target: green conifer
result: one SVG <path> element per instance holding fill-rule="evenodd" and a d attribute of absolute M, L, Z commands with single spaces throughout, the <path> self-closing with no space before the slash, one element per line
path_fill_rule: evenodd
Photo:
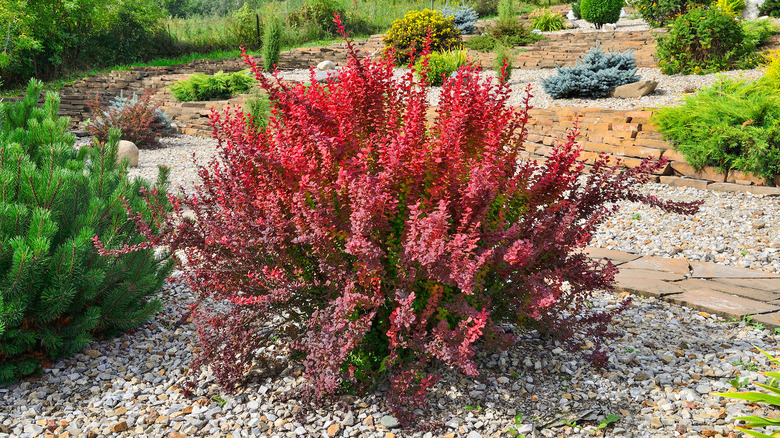
<path fill-rule="evenodd" d="M 161 302 L 153 297 L 172 270 L 173 262 L 168 255 L 156 257 L 152 248 L 126 251 L 116 256 L 100 256 L 92 240 L 97 236 L 108 250 L 137 245 L 144 241 L 133 220 L 128 219 L 125 205 L 147 217 L 151 213 L 141 190 L 149 185 L 141 180 L 130 181 L 127 177 L 126 161 L 116 164 L 119 131 L 113 130 L 108 143 L 74 149 L 75 136 L 68 131 L 69 119 L 58 116 L 59 96 L 48 92 L 42 106 L 37 106 L 42 84 L 32 79 L 23 100 L 14 103 L 0 102 L 0 385 L 39 370 L 41 360 L 68 356 L 82 348 L 96 336 L 104 336 L 138 327 L 161 308 Z M 168 170 L 161 168 L 156 195 L 160 201 L 164 199 Z"/>

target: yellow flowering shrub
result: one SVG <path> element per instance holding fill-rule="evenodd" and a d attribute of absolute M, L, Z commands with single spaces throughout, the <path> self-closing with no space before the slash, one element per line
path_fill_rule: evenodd
<path fill-rule="evenodd" d="M 424 9 L 419 11 L 408 11 L 404 17 L 393 22 L 389 31 L 385 36 L 383 40 L 387 48 L 392 47 L 396 52 L 397 61 L 406 62 L 413 48 L 418 54 L 423 48 L 430 30 L 431 40 L 430 51 L 439 51 L 462 48 L 461 32 L 455 27 L 453 16 L 445 16 L 439 11 Z"/>

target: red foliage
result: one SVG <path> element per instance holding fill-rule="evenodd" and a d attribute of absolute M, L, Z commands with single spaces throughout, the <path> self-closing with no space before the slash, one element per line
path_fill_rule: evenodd
<path fill-rule="evenodd" d="M 164 116 L 157 113 L 161 104 L 152 100 L 152 95 L 147 91 L 140 97 L 114 99 L 117 103 L 105 108 L 99 99 L 99 95 L 95 95 L 88 103 L 91 113 L 91 120 L 87 127 L 88 132 L 102 142 L 107 142 L 110 128 L 119 128 L 121 132 L 121 139 L 133 142 L 140 148 L 157 146 L 159 138 L 167 129 L 163 120 Z"/>
<path fill-rule="evenodd" d="M 184 278 L 202 301 L 199 309 L 201 350 L 195 365 L 211 365 L 221 383 L 231 389 L 279 338 L 303 354 L 306 375 L 317 398 L 335 392 L 341 384 L 387 370 L 394 407 L 420 406 L 436 378 L 425 370 L 434 359 L 471 375 L 479 373 L 474 357 L 477 341 L 502 348 L 514 340 L 505 325 L 533 326 L 571 339 L 576 332 L 592 336 L 598 344 L 610 315 L 589 313 L 586 302 L 594 290 L 611 288 L 616 269 L 612 264 L 592 261 L 581 252 L 594 230 L 615 209 L 610 203 L 624 198 L 643 200 L 672 211 L 692 212 L 696 205 L 668 204 L 636 195 L 631 188 L 663 165 L 646 159 L 640 166 L 622 171 L 601 156 L 587 175 L 578 159 L 576 128 L 543 164 L 521 159 L 530 90 L 523 109 L 508 107 L 509 85 L 480 75 L 476 67 L 468 65 L 444 85 L 434 122 L 426 124 L 427 92 L 410 71 L 400 79 L 393 78 L 393 61 L 361 59 L 348 41 L 352 57 L 337 81 L 307 87 L 267 80 L 251 58 L 245 57 L 274 106 L 268 130 L 257 133 L 239 109 L 211 116 L 220 157 L 198 170 L 202 181 L 197 194 L 184 200 L 197 219 L 186 220 L 176 199 L 174 216 L 164 218 L 167 233 L 155 241 L 185 252 Z"/>

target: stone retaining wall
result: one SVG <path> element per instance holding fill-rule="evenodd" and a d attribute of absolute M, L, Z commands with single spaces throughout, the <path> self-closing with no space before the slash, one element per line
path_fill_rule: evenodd
<path fill-rule="evenodd" d="M 727 174 L 720 173 L 716 168 L 708 167 L 698 171 L 693 169 L 679 152 L 675 151 L 672 146 L 649 120 L 654 112 L 645 110 L 635 111 L 616 110 L 601 108 L 576 108 L 554 107 L 545 109 L 532 109 L 530 113 L 532 117 L 527 127 L 528 135 L 525 145 L 526 156 L 533 159 L 542 159 L 549 153 L 556 141 L 565 140 L 568 132 L 577 121 L 580 133 L 577 140 L 582 146 L 583 152 L 581 156 L 589 166 L 601 152 L 615 159 L 620 159 L 624 167 L 636 167 L 644 158 L 651 157 L 656 158 L 665 157 L 668 161 L 666 166 L 657 175 L 682 177 L 703 182 L 698 184 L 693 183 L 684 185 L 703 186 L 710 182 L 722 182 L 746 185 L 764 185 L 765 181 L 739 171 L 731 171 Z M 780 178 L 776 178 L 776 184 L 780 184 Z"/>
<path fill-rule="evenodd" d="M 657 173 L 657 177 L 665 177 L 664 181 L 671 184 L 704 188 L 710 183 L 733 183 L 745 186 L 761 186 L 766 182 L 739 171 L 732 171 L 727 174 L 720 173 L 716 168 L 708 167 L 698 171 L 693 169 L 663 136 L 649 120 L 653 111 L 626 111 L 601 108 L 578 108 L 555 107 L 544 109 L 531 109 L 531 118 L 527 126 L 528 136 L 524 145 L 526 158 L 544 160 L 556 142 L 566 139 L 568 132 L 577 120 L 580 134 L 577 138 L 583 149 L 581 156 L 587 166 L 591 166 L 600 152 L 620 161 L 624 167 L 636 167 L 645 157 L 667 158 L 667 165 Z M 199 136 L 210 136 L 212 132 L 208 122 L 212 107 L 220 113 L 228 106 L 244 105 L 246 95 L 223 101 L 170 103 L 165 106 L 165 111 L 175 120 L 180 133 Z M 780 177 L 775 184 L 780 186 Z"/>

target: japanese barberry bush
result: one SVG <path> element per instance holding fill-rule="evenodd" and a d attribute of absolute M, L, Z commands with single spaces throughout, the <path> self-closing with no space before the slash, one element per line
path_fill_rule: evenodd
<path fill-rule="evenodd" d="M 589 98 L 599 98 L 608 96 L 615 87 L 639 81 L 640 77 L 636 75 L 637 69 L 633 51 L 604 53 L 600 48 L 592 48 L 574 67 L 557 67 L 557 75 L 542 80 L 542 85 L 546 93 L 551 97 L 555 99 L 580 97 Z"/>
<path fill-rule="evenodd" d="M 151 218 L 147 199 L 154 199 L 155 208 L 166 208 L 165 182 L 166 170 L 162 170 L 160 183 L 144 197 L 140 194 L 148 187 L 142 180 L 128 181 L 125 164 L 116 163 L 118 131 L 112 129 L 108 142 L 74 149 L 75 137 L 68 131 L 69 119 L 58 116 L 59 97 L 49 92 L 42 106 L 37 105 L 43 84 L 32 80 L 23 101 L 0 103 L 0 385 L 36 373 L 42 363 L 71 355 L 85 346 L 93 339 L 136 328 L 145 322 L 161 308 L 160 301 L 154 297 L 174 265 L 164 253 L 158 258 L 151 247 L 142 248 L 145 240 L 133 220 L 128 220 L 126 206 L 146 218 Z M 102 256 L 93 244 L 93 239 L 100 239 L 103 247 L 109 250 L 138 245 L 137 250 L 114 256 Z"/>
<path fill-rule="evenodd" d="M 406 13 L 403 18 L 395 20 L 383 40 L 387 48 L 391 48 L 399 62 L 407 62 L 415 51 L 419 54 L 425 45 L 426 39 L 430 38 L 429 50 L 438 51 L 458 49 L 462 46 L 460 29 L 455 28 L 454 16 L 444 16 L 441 11 L 426 9 L 419 11 L 412 10 Z"/>
<path fill-rule="evenodd" d="M 168 132 L 170 128 L 170 122 L 165 114 L 160 109 L 161 104 L 153 100 L 149 92 L 139 97 L 135 95 L 130 100 L 121 96 L 114 98 L 106 108 L 101 101 L 99 95 L 93 96 L 88 103 L 91 113 L 91 117 L 86 127 L 87 132 L 95 137 L 101 142 L 108 141 L 112 128 L 120 131 L 121 139 L 133 142 L 140 148 L 152 148 L 158 146 L 160 137 Z"/>
<path fill-rule="evenodd" d="M 153 239 L 175 251 L 184 251 L 183 278 L 203 303 L 231 301 L 230 308 L 200 306 L 194 309 L 201 347 L 193 367 L 209 366 L 220 384 L 234 390 L 251 369 L 274 360 L 267 347 L 279 341 L 301 355 L 310 394 L 321 399 L 349 386 L 360 389 L 371 383 L 390 382 L 387 398 L 401 421 L 409 421 L 410 406 L 423 407 L 427 392 L 437 383 L 436 364 L 456 368 L 468 375 L 479 374 L 476 347 L 499 348 L 510 346 L 515 337 L 505 326 L 533 327 L 580 346 L 578 334 L 597 345 L 587 353 L 602 365 L 606 359 L 601 347 L 611 313 L 588 311 L 588 299 L 595 290 L 611 288 L 616 270 L 612 263 L 591 261 L 582 251 L 596 227 L 615 209 L 613 202 L 622 199 L 642 200 L 676 211 L 691 211 L 694 206 L 663 203 L 636 193 L 632 188 L 664 164 L 650 161 L 623 172 L 601 156 L 586 174 L 572 133 L 543 164 L 521 159 L 530 93 L 521 109 L 508 106 L 511 91 L 504 75 L 497 81 L 468 64 L 460 68 L 458 77 L 445 81 L 431 122 L 425 121 L 429 108 L 426 87 L 415 79 L 414 69 L 394 78 L 392 59 L 360 59 L 349 40 L 350 59 L 336 81 L 305 86 L 266 79 L 252 59 L 247 58 L 261 87 L 268 91 L 273 109 L 267 129 L 258 132 L 239 109 L 211 115 L 220 156 L 198 170 L 202 181 L 195 195 L 173 199 L 174 215 L 155 219 L 165 231 Z M 195 220 L 183 218 L 183 206 L 191 207 Z"/>

